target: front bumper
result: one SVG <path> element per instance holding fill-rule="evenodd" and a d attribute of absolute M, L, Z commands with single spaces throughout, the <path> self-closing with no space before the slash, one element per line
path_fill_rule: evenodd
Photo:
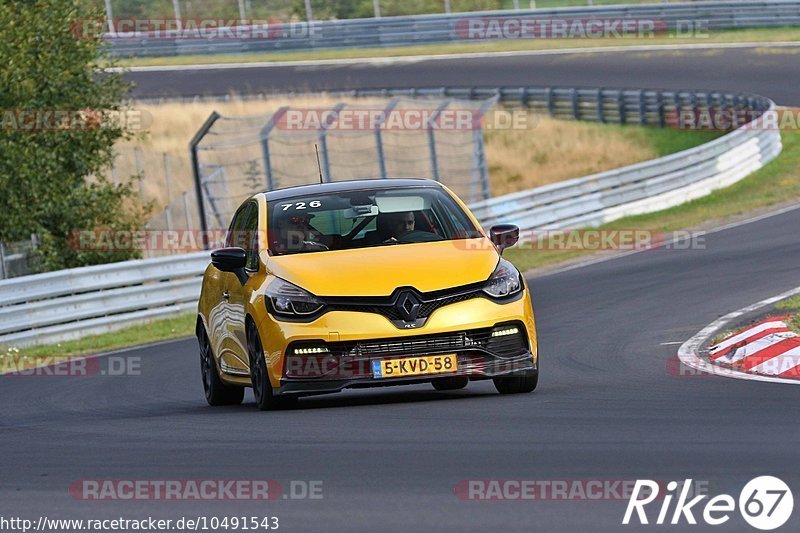
<path fill-rule="evenodd" d="M 309 395 L 339 392 L 347 388 L 368 388 L 427 383 L 444 378 L 465 376 L 474 381 L 505 376 L 528 374 L 538 372 L 538 367 L 531 352 L 527 352 L 517 356 L 503 359 L 471 354 L 458 354 L 458 371 L 454 372 L 419 376 L 384 378 L 375 378 L 365 375 L 340 376 L 332 379 L 324 378 L 309 379 L 297 378 L 282 378 L 280 387 L 273 390 L 276 395 Z M 372 365 L 362 365 L 368 368 Z"/>
<path fill-rule="evenodd" d="M 268 314 L 258 323 L 274 393 L 299 393 L 334 392 L 350 387 L 366 387 L 431 381 L 448 375 L 427 375 L 422 377 L 373 379 L 371 373 L 362 371 L 349 375 L 319 375 L 307 380 L 287 373 L 287 356 L 296 345 L 312 347 L 321 343 L 326 345 L 368 343 L 379 339 L 410 343 L 417 337 L 431 338 L 481 329 L 488 330 L 502 324 L 517 323 L 524 328 L 525 347 L 512 353 L 507 352 L 500 358 L 492 357 L 492 353 L 476 350 L 474 346 L 431 346 L 407 348 L 385 352 L 365 351 L 347 351 L 351 361 L 369 367 L 373 359 L 441 354 L 459 354 L 459 376 L 465 372 L 473 379 L 491 378 L 517 371 L 535 371 L 538 367 L 537 340 L 535 323 L 529 290 L 526 285 L 522 297 L 511 302 L 502 304 L 483 298 L 475 298 L 445 306 L 433 312 L 423 327 L 407 330 L 398 329 L 385 317 L 377 314 L 339 311 L 330 312 L 309 323 L 290 323 L 277 320 Z M 482 356 L 474 361 L 461 358 Z M 519 360 L 508 361 L 511 355 Z"/>

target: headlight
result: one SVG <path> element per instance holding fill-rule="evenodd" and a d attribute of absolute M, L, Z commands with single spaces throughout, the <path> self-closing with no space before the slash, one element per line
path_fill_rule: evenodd
<path fill-rule="evenodd" d="M 265 293 L 266 298 L 270 307 L 270 311 L 277 315 L 293 317 L 313 315 L 323 308 L 324 303 L 310 293 L 290 283 L 277 277 L 269 286 Z"/>
<path fill-rule="evenodd" d="M 522 285 L 519 272 L 511 263 L 504 259 L 501 259 L 496 269 L 483 288 L 484 292 L 493 297 L 498 298 L 504 298 L 516 294 L 522 290 Z"/>

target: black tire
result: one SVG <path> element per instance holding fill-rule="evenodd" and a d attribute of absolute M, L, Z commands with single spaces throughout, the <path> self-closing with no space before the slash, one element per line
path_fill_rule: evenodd
<path fill-rule="evenodd" d="M 289 407 L 296 402 L 296 397 L 276 397 L 273 393 L 265 360 L 264 353 L 260 337 L 254 325 L 248 321 L 247 332 L 248 356 L 249 357 L 251 381 L 255 399 L 258 409 L 264 411 L 281 409 Z"/>
<path fill-rule="evenodd" d="M 446 391 L 459 390 L 464 388 L 468 385 L 469 381 L 468 377 L 464 376 L 459 376 L 455 377 L 451 377 L 438 379 L 433 381 L 432 384 L 435 389 L 439 391 Z"/>
<path fill-rule="evenodd" d="M 201 374 L 206 400 L 210 406 L 237 405 L 242 403 L 244 396 L 244 388 L 223 383 L 218 373 L 214 356 L 206 333 L 204 329 L 198 330 L 198 339 L 200 351 Z"/>
<path fill-rule="evenodd" d="M 521 376 L 514 376 L 493 378 L 494 385 L 500 394 L 513 394 L 528 393 L 532 392 L 536 389 L 538 384 L 539 372 L 535 371 Z"/>

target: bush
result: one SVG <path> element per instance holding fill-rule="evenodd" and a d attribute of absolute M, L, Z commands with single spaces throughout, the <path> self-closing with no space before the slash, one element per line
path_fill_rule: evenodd
<path fill-rule="evenodd" d="M 106 176 L 112 161 L 114 143 L 130 134 L 123 122 L 115 119 L 124 110 L 121 103 L 129 88 L 118 74 L 104 73 L 98 64 L 111 65 L 99 36 L 87 37 L 76 31 L 82 20 L 102 18 L 102 13 L 83 0 L 10 0 L 0 4 L 0 88 L 0 214 L 0 241 L 8 242 L 30 238 L 30 234 L 38 234 L 40 241 L 41 266 L 47 271 L 138 257 L 135 251 L 111 252 L 80 251 L 69 244 L 74 231 L 104 228 L 134 230 L 143 225 L 147 209 L 138 203 L 132 183 L 111 184 Z"/>

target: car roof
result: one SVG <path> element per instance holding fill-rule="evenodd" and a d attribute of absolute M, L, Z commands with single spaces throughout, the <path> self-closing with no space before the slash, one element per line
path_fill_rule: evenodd
<path fill-rule="evenodd" d="M 379 179 L 366 179 L 295 186 L 263 193 L 267 201 L 279 201 L 299 197 L 317 194 L 324 194 L 348 191 L 366 190 L 380 188 L 428 187 L 441 187 L 439 183 L 430 179 L 418 178 L 393 178 Z"/>

